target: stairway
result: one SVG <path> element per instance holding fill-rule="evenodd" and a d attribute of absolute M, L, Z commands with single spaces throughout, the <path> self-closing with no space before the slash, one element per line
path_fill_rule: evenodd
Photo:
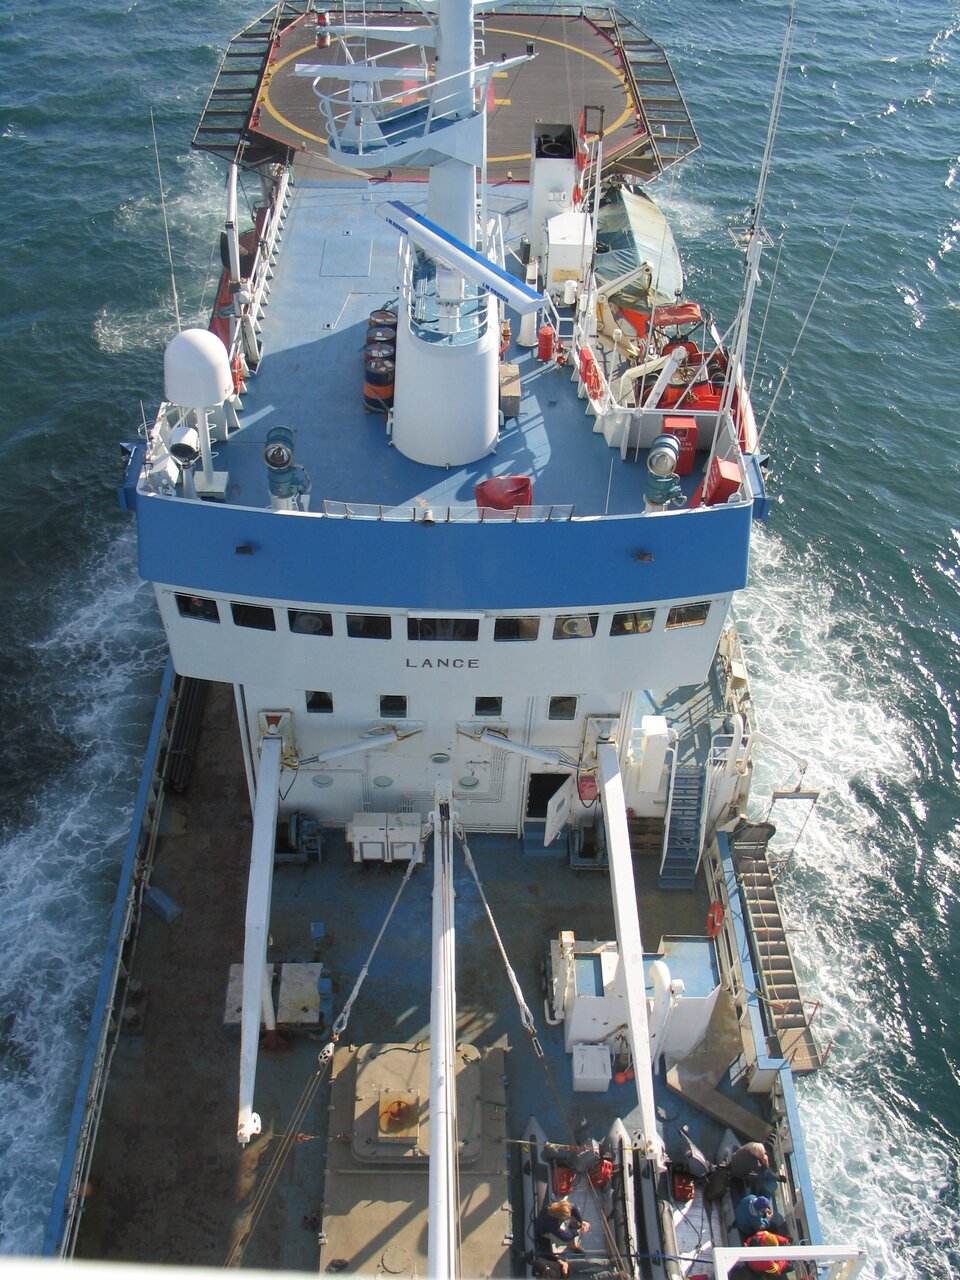
<path fill-rule="evenodd" d="M 794 1074 L 809 1074 L 822 1066 L 823 1056 L 815 1037 L 801 996 L 773 878 L 765 851 L 745 856 L 738 843 L 733 846 L 740 854 L 737 865 L 737 876 L 747 913 L 747 921 L 762 992 L 766 1020 L 773 1027 L 782 1055 L 789 1060 Z"/>
<path fill-rule="evenodd" d="M 674 775 L 672 800 L 666 849 L 660 870 L 659 887 L 663 889 L 693 889 L 700 852 L 701 812 L 705 777 L 703 769 L 697 766 L 678 766 Z"/>

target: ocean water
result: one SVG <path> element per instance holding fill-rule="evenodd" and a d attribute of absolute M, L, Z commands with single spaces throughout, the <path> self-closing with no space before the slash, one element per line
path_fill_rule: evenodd
<path fill-rule="evenodd" d="M 764 262 L 765 291 L 778 268 L 765 324 L 766 291 L 755 312 L 755 338 L 764 327 L 754 391 L 762 419 L 788 358 L 790 369 L 766 428 L 771 490 L 783 500 L 756 539 L 750 587 L 738 604 L 763 730 L 768 737 L 758 792 L 797 780 L 796 756 L 809 762 L 804 780 L 823 794 L 816 810 L 778 802 L 784 889 L 798 962 L 820 1002 L 819 1031 L 831 1046 L 827 1069 L 799 1086 L 825 1234 L 868 1245 L 875 1277 L 948 1277 L 960 1273 L 960 1027 L 958 693 L 960 518 L 956 416 L 960 408 L 960 135 L 957 130 L 960 4 L 939 0 L 882 0 L 866 9 L 850 0 L 803 0 L 764 220 L 774 244 Z M 44 5 L 0 13 L 0 214 L 6 247 L 0 304 L 0 502 L 3 767 L 0 771 L 0 1252 L 37 1253 L 60 1160 L 112 896 L 164 652 L 148 589 L 137 580 L 133 528 L 114 503 L 119 445 L 155 407 L 162 385 L 162 348 L 174 329 L 149 118 L 155 116 L 182 311 L 188 322 L 207 314 L 218 269 L 215 240 L 224 205 L 221 169 L 188 145 L 223 42 L 257 10 L 223 0 L 94 0 L 76 13 Z M 689 267 L 690 290 L 733 316 L 741 265 L 729 231 L 742 224 L 752 203 L 787 10 L 782 0 L 638 0 L 639 22 L 669 49 L 700 132 L 703 150 L 658 186 Z M 840 231 L 844 233 L 801 343 L 793 347 Z"/>

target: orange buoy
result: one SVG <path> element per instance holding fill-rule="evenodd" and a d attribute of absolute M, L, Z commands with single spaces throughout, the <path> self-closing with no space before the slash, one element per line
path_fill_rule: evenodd
<path fill-rule="evenodd" d="M 711 905 L 708 911 L 706 921 L 706 934 L 710 939 L 714 938 L 718 935 L 723 922 L 724 916 L 723 906 L 719 900 L 715 900 Z"/>
<path fill-rule="evenodd" d="M 243 387 L 243 364 L 239 354 L 233 358 L 231 366 L 232 379 L 234 394 L 239 394 Z"/>

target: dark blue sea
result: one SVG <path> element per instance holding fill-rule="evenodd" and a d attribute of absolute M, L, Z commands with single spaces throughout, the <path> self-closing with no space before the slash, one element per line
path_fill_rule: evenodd
<path fill-rule="evenodd" d="M 945 1277 L 960 1275 L 960 963 L 958 742 L 960 301 L 960 5 L 956 0 L 803 0 L 764 219 L 771 238 L 753 333 L 764 336 L 753 390 L 762 421 L 842 228 L 847 227 L 764 434 L 778 506 L 756 540 L 750 588 L 739 604 L 765 743 L 759 792 L 797 781 L 796 756 L 809 761 L 805 782 L 823 793 L 813 817 L 780 801 L 774 812 L 789 859 L 782 881 L 795 949 L 831 1050 L 826 1069 L 800 1087 L 813 1174 L 826 1235 L 867 1245 L 876 1277 Z M 221 169 L 188 145 L 223 43 L 258 10 L 224 0 L 90 0 L 78 9 L 41 3 L 0 10 L 0 208 L 4 248 L 0 284 L 0 656 L 0 1251 L 37 1253 L 59 1165 L 126 828 L 164 655 L 150 590 L 138 582 L 133 528 L 115 503 L 119 448 L 161 396 L 163 346 L 174 330 L 150 122 L 155 115 L 182 311 L 205 324 L 217 273 L 216 238 L 225 205 Z M 639 20 L 670 51 L 701 135 L 702 151 L 657 185 L 686 259 L 691 292 L 733 317 L 742 271 L 730 230 L 743 224 L 753 199 L 787 10 L 782 0 L 637 0 Z"/>

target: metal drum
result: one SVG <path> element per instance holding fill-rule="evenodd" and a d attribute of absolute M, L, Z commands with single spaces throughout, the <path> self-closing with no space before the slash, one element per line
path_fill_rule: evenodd
<path fill-rule="evenodd" d="M 392 347 L 395 346 L 396 336 L 396 329 L 388 326 L 376 326 L 372 325 L 368 327 L 366 338 L 366 344 L 367 348 L 376 344 L 388 344 Z"/>
<path fill-rule="evenodd" d="M 366 367 L 371 361 L 382 360 L 395 361 L 395 345 L 391 343 L 374 342 L 367 345 L 364 351 L 364 362 Z"/>
<path fill-rule="evenodd" d="M 363 400 L 366 411 L 386 413 L 393 403 L 394 394 L 395 364 L 394 359 L 379 357 L 370 358 L 369 349 L 365 361 Z"/>
<path fill-rule="evenodd" d="M 376 309 L 370 313 L 368 320 L 368 327 L 384 327 L 396 330 L 398 322 L 398 317 L 396 312 L 388 309 Z"/>

